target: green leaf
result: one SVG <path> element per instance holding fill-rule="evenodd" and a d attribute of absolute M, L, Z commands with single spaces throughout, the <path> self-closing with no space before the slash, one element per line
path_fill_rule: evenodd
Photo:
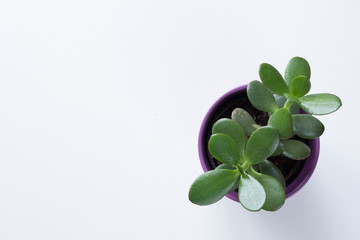
<path fill-rule="evenodd" d="M 239 176 L 233 186 L 227 193 L 229 193 L 233 192 L 239 188 L 240 178 L 240 176 Z"/>
<path fill-rule="evenodd" d="M 309 80 L 304 76 L 299 76 L 294 79 L 293 80 L 291 84 L 290 91 L 291 95 L 292 95 L 295 97 L 301 97 L 308 93 L 311 87 L 311 84 Z"/>
<path fill-rule="evenodd" d="M 269 90 L 260 82 L 255 80 L 255 81 L 250 82 L 247 88 L 247 94 L 249 99 L 253 106 L 259 110 L 266 112 L 274 112 L 278 109 L 277 104 L 273 95 L 270 90 Z"/>
<path fill-rule="evenodd" d="M 324 131 L 324 126 L 321 122 L 321 121 L 314 117 L 306 114 L 295 114 L 292 116 L 293 120 L 294 130 L 295 134 L 302 138 L 309 139 L 313 139 L 321 136 Z"/>
<path fill-rule="evenodd" d="M 258 173 L 256 171 L 252 170 L 250 174 L 253 177 L 262 185 L 265 191 L 266 195 L 266 199 L 264 204 L 261 208 L 268 211 L 275 211 L 279 209 L 284 204 L 285 200 L 285 192 L 283 187 L 279 181 L 275 178 L 264 174 Z"/>
<path fill-rule="evenodd" d="M 256 164 L 251 166 L 254 170 L 259 172 L 260 170 L 260 164 L 263 162 Z"/>
<path fill-rule="evenodd" d="M 284 148 L 284 150 L 283 155 L 284 155 L 289 158 L 296 160 L 301 160 L 305 159 L 309 156 L 310 156 L 311 151 L 309 147 L 304 143 L 300 141 L 296 140 L 283 140 Z"/>
<path fill-rule="evenodd" d="M 234 121 L 241 125 L 245 132 L 247 136 L 250 136 L 257 128 L 253 125 L 257 125 L 256 124 L 254 120 L 250 114 L 245 110 L 240 108 L 237 108 L 233 110 L 231 117 Z"/>
<path fill-rule="evenodd" d="M 215 170 L 226 169 L 231 170 L 235 170 L 236 168 L 237 167 L 230 166 L 226 164 L 221 164 L 215 168 Z"/>
<path fill-rule="evenodd" d="M 216 202 L 223 198 L 234 185 L 240 174 L 238 170 L 218 169 L 220 170 L 214 170 L 206 172 L 201 175 L 195 180 L 190 189 L 189 194 L 189 200 L 194 203 L 200 205 L 208 205 Z"/>
<path fill-rule="evenodd" d="M 289 92 L 289 91 L 288 87 L 283 78 L 276 68 L 275 69 L 272 65 L 265 63 L 264 63 L 260 65 L 259 73 L 261 80 L 266 87 L 275 93 L 281 96 L 285 95 L 284 94 Z"/>
<path fill-rule="evenodd" d="M 250 137 L 247 144 L 245 152 L 245 157 L 246 161 L 252 165 L 260 162 L 271 156 L 271 154 L 275 152 L 279 144 L 279 136 L 278 131 L 274 128 L 270 126 L 265 126 L 267 127 L 262 127 L 256 130 Z"/>
<path fill-rule="evenodd" d="M 231 166 L 235 166 L 240 163 L 240 153 L 237 145 L 232 138 L 225 134 L 219 133 L 221 134 L 213 134 L 210 138 L 208 146 L 210 152 L 212 156 L 221 162 Z"/>
<path fill-rule="evenodd" d="M 280 96 L 276 94 L 274 94 L 275 99 L 279 108 L 283 108 L 287 100 L 288 99 L 284 96 Z M 293 103 L 290 108 L 291 115 L 292 114 L 298 114 L 300 110 L 300 106 L 296 103 Z"/>
<path fill-rule="evenodd" d="M 257 211 L 261 209 L 265 203 L 266 195 L 265 191 L 262 185 L 254 178 L 246 173 L 240 176 L 239 188 L 238 191 L 239 197 L 239 201 L 245 209 L 249 210 L 250 211 Z"/>
<path fill-rule="evenodd" d="M 321 93 L 323 94 L 313 94 L 307 95 L 301 98 L 299 98 L 300 102 L 300 104 L 303 110 L 310 114 L 319 115 L 323 115 L 331 113 L 335 111 L 340 108 L 342 104 L 340 99 L 335 95 L 326 93 Z"/>
<path fill-rule="evenodd" d="M 276 150 L 275 151 L 271 156 L 271 157 L 273 156 L 277 156 L 283 153 L 284 149 L 284 146 L 282 142 L 281 143 L 281 139 L 279 143 L 279 144 Z"/>
<path fill-rule="evenodd" d="M 291 115 L 292 114 L 298 114 L 300 111 L 300 107 L 297 103 L 293 103 L 290 108 Z"/>
<path fill-rule="evenodd" d="M 282 108 L 273 113 L 269 119 L 268 124 L 268 125 L 273 127 L 277 129 L 279 132 L 281 138 L 287 138 L 291 136 L 293 132 L 293 122 L 291 114 L 289 108 Z"/>
<path fill-rule="evenodd" d="M 285 103 L 287 100 L 288 99 L 284 96 L 280 96 L 276 94 L 274 94 L 274 97 L 277 104 L 278 108 L 283 108 Z"/>
<path fill-rule="evenodd" d="M 270 161 L 269 160 L 265 160 L 259 164 L 260 168 L 260 172 L 267 175 L 271 176 L 275 178 L 280 182 L 284 189 L 285 189 L 285 179 L 282 173 L 278 167 Z"/>
<path fill-rule="evenodd" d="M 212 131 L 213 134 L 220 133 L 222 133 L 227 135 L 232 138 L 237 145 L 242 160 L 244 157 L 244 153 L 246 144 L 248 139 L 243 129 L 239 124 L 232 120 L 227 118 L 221 118 L 223 119 L 219 119 L 213 126 Z"/>
<path fill-rule="evenodd" d="M 236 170 L 236 167 L 232 167 L 225 164 L 222 164 L 218 166 L 214 169 L 216 170 L 223 169 Z M 239 176 L 233 186 L 227 193 L 230 193 L 236 190 L 237 189 L 238 189 L 240 178 L 240 176 Z"/>
<path fill-rule="evenodd" d="M 288 64 L 285 71 L 285 81 L 289 87 L 291 84 L 292 80 L 299 76 L 304 76 L 309 80 L 310 80 L 311 72 L 309 64 L 304 58 L 299 57 L 295 57 L 291 59 Z"/>

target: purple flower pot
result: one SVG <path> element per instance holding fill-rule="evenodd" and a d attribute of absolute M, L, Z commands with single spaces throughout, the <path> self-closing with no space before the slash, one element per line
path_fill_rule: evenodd
<path fill-rule="evenodd" d="M 247 85 L 243 85 L 228 92 L 218 99 L 209 110 L 206 115 L 202 123 L 200 130 L 198 142 L 198 150 L 201 164 L 204 172 L 214 169 L 214 167 L 210 160 L 210 155 L 208 151 L 208 141 L 211 134 L 211 129 L 214 122 L 217 121 L 216 115 L 220 112 L 227 106 L 240 96 L 247 99 L 247 95 L 246 90 Z M 289 184 L 288 183 L 285 190 L 286 198 L 288 198 L 300 190 L 307 182 L 313 173 L 315 169 L 318 160 L 320 145 L 319 137 L 315 139 L 308 140 L 307 144 L 308 144 L 311 150 L 311 155 L 307 159 L 300 161 L 301 165 L 293 178 Z M 238 196 L 237 192 L 232 192 L 226 195 L 226 196 L 234 201 L 238 201 Z M 227 113 L 228 117 L 231 116 Z"/>

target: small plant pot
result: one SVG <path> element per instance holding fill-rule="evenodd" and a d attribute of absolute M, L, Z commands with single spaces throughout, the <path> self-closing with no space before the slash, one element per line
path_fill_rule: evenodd
<path fill-rule="evenodd" d="M 231 118 L 231 113 L 234 109 L 239 107 L 244 109 L 257 118 L 258 115 L 260 119 L 255 119 L 256 122 L 262 124 L 266 125 L 263 115 L 267 114 L 256 109 L 252 106 L 247 97 L 246 89 L 247 85 L 243 85 L 228 92 L 218 99 L 208 111 L 202 123 L 200 130 L 198 142 L 198 150 L 201 164 L 204 171 L 205 172 L 212 170 L 216 167 L 216 160 L 211 155 L 208 150 L 208 142 L 212 133 L 212 125 L 219 119 L 224 117 Z M 286 190 L 285 188 L 286 198 L 288 198 L 298 192 L 307 182 L 313 173 L 315 169 L 318 160 L 320 145 L 319 137 L 315 139 L 307 140 L 301 139 L 311 148 L 311 155 L 305 160 L 298 160 L 277 159 L 273 160 L 283 173 L 286 181 Z M 235 191 L 225 195 L 229 198 L 235 201 L 238 201 L 238 193 Z"/>

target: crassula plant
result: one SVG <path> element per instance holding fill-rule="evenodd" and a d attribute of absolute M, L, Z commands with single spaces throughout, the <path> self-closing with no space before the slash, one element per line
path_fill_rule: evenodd
<path fill-rule="evenodd" d="M 213 170 L 204 173 L 197 178 L 192 185 L 189 192 L 190 201 L 199 205 L 208 205 L 216 202 L 232 191 L 238 191 L 239 201 L 244 208 L 251 211 L 258 211 L 262 209 L 269 211 L 276 211 L 285 203 L 285 180 L 283 174 L 275 164 L 268 160 L 269 157 L 282 155 L 294 160 L 305 160 L 310 154 L 312 150 L 300 139 L 313 139 L 321 136 L 324 130 L 324 125 L 314 115 L 323 115 L 332 113 L 341 107 L 341 100 L 335 95 L 326 93 L 314 94 L 307 94 L 310 90 L 310 68 L 308 62 L 300 57 L 293 57 L 287 65 L 284 78 L 274 67 L 266 63 L 260 65 L 259 73 L 261 81 L 253 81 L 248 84 L 247 91 L 248 98 L 253 106 L 259 110 L 268 113 L 269 118 L 266 126 L 261 126 L 255 122 L 253 117 L 243 109 L 239 108 L 234 109 L 230 118 L 222 118 L 215 122 L 212 128 L 212 134 L 208 143 L 208 148 L 211 155 L 222 163 Z"/>

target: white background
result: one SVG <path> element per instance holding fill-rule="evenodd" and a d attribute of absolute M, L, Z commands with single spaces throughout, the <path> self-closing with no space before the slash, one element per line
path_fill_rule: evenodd
<path fill-rule="evenodd" d="M 354 239 L 358 238 L 359 198 L 359 129 L 360 4 L 357 0 L 325 1 L 276 1 L 134 0 L 70 0 L 52 1 L 0 0 L 0 240 L 10 240 L 135 239 Z M 314 175 L 303 189 L 287 201 L 279 211 L 253 213 L 245 211 L 239 204 L 227 199 L 207 207 L 192 205 L 187 198 L 188 190 L 193 180 L 202 172 L 197 153 L 197 138 L 202 119 L 213 102 L 225 92 L 258 78 L 258 66 L 263 62 L 271 63 L 283 73 L 288 60 L 294 56 L 306 57 L 312 68 L 312 93 L 329 92 L 338 95 L 343 101 L 343 107 L 334 114 L 320 117 L 326 127 L 321 143 L 320 159 Z"/>

